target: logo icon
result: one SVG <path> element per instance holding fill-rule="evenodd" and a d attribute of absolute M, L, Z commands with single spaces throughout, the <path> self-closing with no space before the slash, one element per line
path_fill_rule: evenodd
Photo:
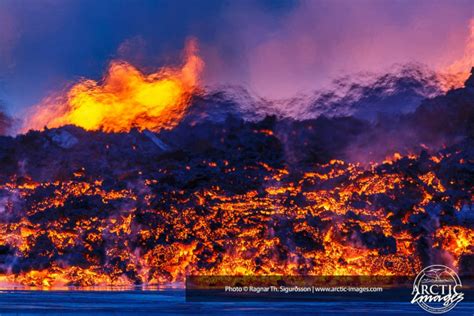
<path fill-rule="evenodd" d="M 464 294 L 460 291 L 462 286 L 461 280 L 454 270 L 444 265 L 432 265 L 423 269 L 417 276 L 414 281 L 412 293 L 413 297 L 411 301 L 412 305 L 416 303 L 426 311 L 435 314 L 440 314 L 448 312 L 455 307 L 458 303 L 464 299 Z"/>

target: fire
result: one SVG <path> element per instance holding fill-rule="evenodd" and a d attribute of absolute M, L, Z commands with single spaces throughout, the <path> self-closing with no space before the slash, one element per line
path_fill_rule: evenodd
<path fill-rule="evenodd" d="M 75 84 L 63 95 L 45 98 L 35 109 L 31 117 L 27 120 L 24 132 L 31 129 L 40 130 L 46 127 L 52 128 L 72 124 L 88 130 L 101 130 L 107 132 L 124 132 L 134 128 L 157 131 L 175 126 L 182 118 L 189 104 L 191 97 L 199 82 L 199 77 L 204 65 L 203 61 L 197 54 L 197 41 L 191 40 L 186 43 L 185 54 L 185 61 L 181 68 L 164 67 L 151 74 L 144 74 L 134 66 L 124 61 L 115 60 L 110 63 L 107 73 L 101 81 L 85 79 Z"/>
<path fill-rule="evenodd" d="M 0 288 L 19 285 L 44 289 L 68 287 L 159 285 L 170 282 L 181 282 L 189 275 L 415 275 L 432 260 L 430 253 L 440 254 L 462 272 L 463 262 L 474 255 L 473 230 L 466 218 L 466 210 L 471 211 L 474 199 L 468 164 L 471 158 L 461 150 L 446 148 L 433 156 L 395 153 L 383 162 L 366 165 L 335 159 L 322 163 L 294 165 L 284 163 L 282 149 L 274 132 L 266 123 L 241 125 L 220 131 L 222 147 L 203 146 L 206 150 L 168 152 L 158 157 L 140 151 L 140 143 L 113 142 L 114 135 L 98 133 L 103 140 L 92 147 L 98 158 L 92 164 L 81 156 L 70 161 L 62 160 L 46 169 L 47 160 L 28 168 L 19 168 L 17 173 L 6 174 L 0 180 Z M 172 127 L 180 121 L 198 84 L 203 63 L 196 53 L 196 43 L 190 42 L 187 47 L 185 61 L 181 68 L 164 68 L 147 76 L 125 61 L 114 61 L 102 81 L 84 80 L 74 85 L 65 95 L 45 100 L 30 119 L 29 128 L 55 127 L 71 124 L 95 131 L 124 132 L 134 128 L 157 131 Z M 34 134 L 22 136 L 22 144 L 53 146 L 49 140 L 42 142 Z M 66 158 L 77 154 L 77 150 L 63 151 Z M 56 167 L 62 170 L 56 175 L 46 175 Z M 108 155 L 119 148 L 117 155 Z M 236 128 L 243 134 L 233 134 Z"/>
<path fill-rule="evenodd" d="M 449 65 L 444 69 L 441 70 L 439 78 L 442 91 L 447 91 L 453 88 L 459 88 L 464 86 L 464 82 L 466 81 L 470 74 L 470 70 L 474 65 L 474 18 L 470 20 L 469 27 L 469 35 L 466 41 L 466 44 L 463 56 L 459 59 Z"/>
<path fill-rule="evenodd" d="M 5 212 L 11 220 L 0 220 L 0 259 L 0 284 L 47 289 L 74 286 L 131 286 L 138 284 L 149 286 L 184 280 L 187 275 L 413 275 L 423 267 L 421 248 L 418 226 L 429 227 L 429 211 L 437 202 L 451 199 L 456 213 L 473 201 L 468 188 L 465 195 L 450 196 L 449 190 L 462 185 L 462 180 L 440 178 L 440 166 L 451 156 L 447 154 L 425 159 L 434 165 L 430 172 L 404 173 L 419 164 L 419 156 L 401 156 L 388 163 L 374 164 L 366 168 L 339 160 L 313 167 L 296 177 L 284 166 L 278 167 L 262 162 L 242 167 L 259 169 L 266 184 L 264 191 L 248 190 L 235 195 L 214 184 L 190 190 L 173 190 L 155 191 L 162 181 L 151 178 L 138 178 L 140 182 L 129 188 L 113 189 L 100 180 L 87 181 L 87 170 L 83 170 L 85 177 L 72 176 L 69 181 L 35 182 L 30 179 L 13 179 L 0 186 L 0 190 L 22 197 L 24 211 L 18 212 L 10 205 Z M 432 248 L 449 253 L 456 268 L 462 256 L 473 255 L 473 229 L 458 223 L 457 225 L 432 226 L 427 234 L 432 240 Z M 203 160 L 201 168 L 220 169 L 221 175 L 234 173 L 238 167 L 235 162 L 217 163 Z M 412 205 L 402 209 L 393 206 L 397 199 L 407 199 Z M 176 166 L 178 172 L 192 172 L 192 168 Z M 163 175 L 172 174 L 172 169 L 159 169 Z"/>

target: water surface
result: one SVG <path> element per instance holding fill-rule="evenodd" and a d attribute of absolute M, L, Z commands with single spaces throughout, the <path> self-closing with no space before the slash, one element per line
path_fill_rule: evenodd
<path fill-rule="evenodd" d="M 0 316 L 7 315 L 107 315 L 193 315 L 197 314 L 212 315 L 288 315 L 292 314 L 341 315 L 429 315 L 416 305 L 412 305 L 408 302 L 404 303 L 393 302 L 383 303 L 378 302 L 368 303 L 355 302 L 345 303 L 321 303 L 311 302 L 307 303 L 283 302 L 250 302 L 186 303 L 184 289 L 164 289 L 151 291 L 76 291 L 0 291 Z M 472 316 L 474 312 L 474 303 L 461 302 L 449 315 L 467 315 Z"/>

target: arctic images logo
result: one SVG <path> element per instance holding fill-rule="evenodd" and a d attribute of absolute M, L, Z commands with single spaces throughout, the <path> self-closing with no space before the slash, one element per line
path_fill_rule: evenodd
<path fill-rule="evenodd" d="M 412 293 L 413 297 L 411 301 L 412 304 L 416 303 L 426 311 L 435 314 L 440 314 L 448 312 L 455 307 L 458 303 L 464 299 L 464 294 L 460 290 L 462 286 L 460 278 L 455 271 L 448 267 L 443 265 L 432 265 L 423 269 L 417 276 L 414 282 Z"/>

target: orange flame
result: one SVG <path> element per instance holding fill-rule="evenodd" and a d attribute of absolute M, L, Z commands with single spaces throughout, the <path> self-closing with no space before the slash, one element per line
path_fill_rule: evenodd
<path fill-rule="evenodd" d="M 197 54 L 197 42 L 192 40 L 187 42 L 185 52 L 185 62 L 181 68 L 166 67 L 148 75 L 144 74 L 132 65 L 124 61 L 115 60 L 111 62 L 107 73 L 101 82 L 89 79 L 85 79 L 77 83 L 69 89 L 65 95 L 47 98 L 40 103 L 27 121 L 24 131 L 32 129 L 40 130 L 47 126 L 51 128 L 72 124 L 88 130 L 102 130 L 106 132 L 121 132 L 128 131 L 132 128 L 145 129 L 156 131 L 174 126 L 181 120 L 190 102 L 190 98 L 198 83 L 199 77 L 204 65 L 203 61 Z"/>
<path fill-rule="evenodd" d="M 470 20 L 469 27 L 469 36 L 466 42 L 464 53 L 462 57 L 451 64 L 441 71 L 440 80 L 441 89 L 444 91 L 447 91 L 453 88 L 460 88 L 464 86 L 464 82 L 469 78 L 471 68 L 474 66 L 474 18 Z"/>

